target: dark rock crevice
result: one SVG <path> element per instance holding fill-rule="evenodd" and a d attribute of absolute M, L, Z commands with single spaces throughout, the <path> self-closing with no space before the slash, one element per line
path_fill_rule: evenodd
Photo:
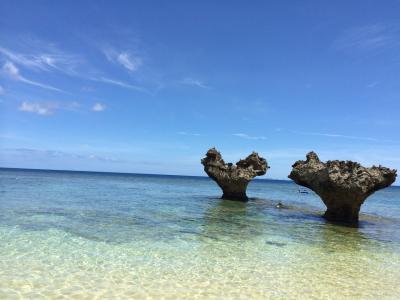
<path fill-rule="evenodd" d="M 204 165 L 204 169 L 208 176 L 214 180 L 219 186 L 223 192 L 222 198 L 225 199 L 240 201 L 249 201 L 246 192 L 248 184 L 254 177 L 264 175 L 269 167 L 265 159 L 260 157 L 255 151 L 246 158 L 234 164 L 230 163 L 225 163 L 220 153 L 214 148 L 210 148 L 206 154 L 206 157 L 200 161 Z"/>
<path fill-rule="evenodd" d="M 382 166 L 374 166 L 370 168 L 366 168 L 355 162 L 334 160 L 324 163 L 320 161 L 316 153 L 312 152 L 307 154 L 306 161 L 299 160 L 293 165 L 293 169 L 288 177 L 298 184 L 305 187 L 309 188 L 319 195 L 327 208 L 324 216 L 327 220 L 340 222 L 353 223 L 357 223 L 359 218 L 359 211 L 366 198 L 375 192 L 391 185 L 396 180 L 396 171 Z"/>

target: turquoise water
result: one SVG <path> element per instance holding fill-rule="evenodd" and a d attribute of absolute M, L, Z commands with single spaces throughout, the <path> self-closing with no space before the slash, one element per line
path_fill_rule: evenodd
<path fill-rule="evenodd" d="M 359 228 L 344 227 L 325 222 L 320 216 L 324 208 L 319 198 L 312 193 L 299 195 L 297 185 L 284 181 L 255 180 L 249 185 L 248 194 L 253 199 L 245 204 L 217 199 L 221 193 L 216 184 L 207 178 L 193 177 L 20 170 L 0 169 L 0 299 L 328 299 L 400 299 L 400 188 L 392 187 L 379 192 L 369 198 L 362 208 L 361 220 Z M 286 209 L 274 208 L 279 201 L 287 205 Z"/>

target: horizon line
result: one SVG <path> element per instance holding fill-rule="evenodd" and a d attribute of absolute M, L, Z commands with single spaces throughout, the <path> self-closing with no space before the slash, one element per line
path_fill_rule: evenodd
<path fill-rule="evenodd" d="M 72 172 L 93 173 L 119 174 L 132 175 L 143 175 L 164 176 L 189 177 L 194 177 L 212 179 L 208 176 L 204 175 L 192 175 L 172 174 L 150 173 L 142 173 L 128 172 L 106 171 L 99 171 L 81 170 L 77 170 L 55 169 L 50 169 L 32 168 L 10 167 L 6 167 L 0 166 L 0 171 L 1 169 L 16 170 L 22 170 L 43 171 L 49 171 L 68 172 Z M 280 181 L 293 182 L 290 180 L 286 179 L 264 178 L 255 178 L 252 180 L 263 180 Z"/>
<path fill-rule="evenodd" d="M 70 172 L 93 173 L 115 174 L 136 175 L 143 175 L 160 176 L 183 177 L 194 177 L 201 178 L 209 179 L 213 180 L 208 176 L 196 175 L 169 174 L 151 173 L 141 173 L 127 172 L 105 171 L 100 171 L 78 170 L 55 169 L 26 168 L 8 167 L 7 167 L 0 166 L 0 171 L 1 169 L 16 170 L 20 170 L 43 171 L 49 171 L 66 172 Z M 255 180 L 268 181 L 276 181 L 291 182 L 295 184 L 292 180 L 287 179 L 265 178 L 255 178 L 251 181 Z M 400 187 L 400 183 L 399 185 L 396 184 L 392 184 L 392 185 L 388 187 Z"/>

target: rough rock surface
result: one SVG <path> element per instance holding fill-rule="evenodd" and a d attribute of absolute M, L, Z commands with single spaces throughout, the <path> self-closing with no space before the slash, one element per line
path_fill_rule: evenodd
<path fill-rule="evenodd" d="M 365 199 L 376 191 L 389 186 L 396 180 L 396 171 L 382 166 L 366 168 L 355 162 L 334 160 L 324 163 L 320 161 L 316 153 L 311 152 L 307 154 L 307 161 L 298 160 L 293 166 L 293 169 L 288 177 L 298 184 L 305 187 L 309 188 L 319 195 L 327 208 L 324 216 L 327 220 L 351 223 L 358 223 L 359 215 L 359 210 Z"/>
<path fill-rule="evenodd" d="M 212 178 L 219 185 L 223 192 L 222 198 L 231 200 L 244 201 L 248 200 L 246 193 L 247 185 L 254 177 L 264 175 L 269 167 L 266 160 L 254 152 L 244 159 L 239 161 L 235 165 L 231 163 L 225 163 L 220 154 L 215 148 L 210 148 L 206 154 L 206 157 L 200 161 L 204 165 L 204 169 L 208 176 Z"/>

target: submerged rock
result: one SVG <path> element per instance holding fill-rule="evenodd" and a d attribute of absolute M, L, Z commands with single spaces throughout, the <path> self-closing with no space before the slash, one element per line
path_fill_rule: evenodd
<path fill-rule="evenodd" d="M 204 170 L 210 178 L 211 177 L 219 185 L 223 192 L 222 198 L 231 200 L 244 201 L 248 200 L 246 193 L 247 185 L 254 177 L 264 175 L 269 167 L 268 166 L 266 160 L 254 152 L 244 159 L 239 161 L 235 165 L 231 163 L 225 163 L 220 154 L 215 148 L 210 148 L 206 154 L 206 157 L 201 160 L 201 162 L 204 166 Z"/>
<path fill-rule="evenodd" d="M 307 161 L 298 160 L 293 166 L 293 169 L 288 177 L 298 184 L 305 187 L 309 188 L 319 195 L 327 208 L 324 216 L 327 220 L 352 223 L 358 222 L 359 216 L 359 210 L 365 199 L 376 191 L 389 186 L 396 180 L 396 171 L 382 166 L 366 168 L 355 162 L 334 160 L 324 163 L 320 161 L 316 153 L 311 152 L 307 154 Z"/>

